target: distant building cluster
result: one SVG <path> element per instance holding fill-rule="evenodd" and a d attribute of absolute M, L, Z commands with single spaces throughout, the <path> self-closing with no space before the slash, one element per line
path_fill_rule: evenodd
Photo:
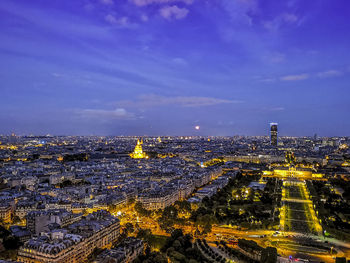
<path fill-rule="evenodd" d="M 206 197 L 212 197 L 240 172 L 244 175 L 264 171 L 265 176 L 297 175 L 321 178 L 339 178 L 350 180 L 349 146 L 350 137 L 288 137 L 278 136 L 277 124 L 273 123 L 270 127 L 270 136 L 198 137 L 152 137 L 140 139 L 133 137 L 58 137 L 48 136 L 36 137 L 0 136 L 0 221 L 8 225 L 12 235 L 24 243 L 18 254 L 18 260 L 24 262 L 73 262 L 84 262 L 94 248 L 109 248 L 100 257 L 96 258 L 96 262 L 129 262 L 144 246 L 140 240 L 127 239 L 121 248 L 113 248 L 109 246 L 119 237 L 119 222 L 117 218 L 120 209 L 130 203 L 140 202 L 146 210 L 156 210 L 163 209 L 179 201 L 187 200 L 191 203 L 198 203 Z M 293 159 L 286 167 L 285 152 L 292 152 Z M 255 183 L 248 187 L 257 190 L 261 189 L 262 185 Z"/>

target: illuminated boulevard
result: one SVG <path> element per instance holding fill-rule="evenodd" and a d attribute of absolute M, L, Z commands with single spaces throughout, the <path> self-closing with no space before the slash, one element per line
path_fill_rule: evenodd
<path fill-rule="evenodd" d="M 233 238 L 237 239 L 241 238 L 254 240 L 260 245 L 264 247 L 271 245 L 277 247 L 280 255 L 287 259 L 291 255 L 296 258 L 314 258 L 315 260 L 327 262 L 334 262 L 334 256 L 329 255 L 327 251 L 313 247 L 304 245 L 300 245 L 300 241 L 308 242 L 312 241 L 317 243 L 320 242 L 322 243 L 327 240 L 329 244 L 337 250 L 338 254 L 337 256 L 341 256 L 350 257 L 350 244 L 333 239 L 323 237 L 316 235 L 299 233 L 299 232 L 280 231 L 276 236 L 275 231 L 261 230 L 251 231 L 253 230 L 245 231 L 240 231 L 228 226 L 213 226 L 212 231 L 210 234 L 204 236 L 196 235 L 194 233 L 196 229 L 194 226 L 184 226 L 176 225 L 175 228 L 180 228 L 186 233 L 192 234 L 197 238 L 204 238 L 213 243 L 219 240 L 223 240 L 227 241 Z M 133 221 L 127 220 L 129 222 L 138 223 L 141 228 L 147 228 L 151 229 L 154 235 L 160 235 L 169 236 L 169 234 L 159 228 L 156 221 L 148 218 L 142 218 L 142 222 L 137 220 Z"/>
<path fill-rule="evenodd" d="M 267 177 L 273 177 L 282 181 L 282 206 L 279 208 L 280 212 L 280 218 L 279 231 L 273 230 L 239 230 L 235 227 L 227 225 L 213 225 L 210 233 L 203 235 L 197 233 L 198 228 L 192 224 L 188 225 L 174 225 L 174 228 L 180 229 L 196 238 L 205 239 L 215 248 L 217 241 L 224 241 L 229 243 L 232 240 L 244 239 L 253 240 L 263 247 L 271 246 L 278 248 L 279 260 L 282 262 L 290 261 L 290 257 L 294 259 L 311 260 L 333 263 L 335 259 L 334 253 L 339 257 L 350 257 L 350 244 L 331 238 L 325 238 L 320 221 L 315 210 L 308 190 L 306 186 L 305 180 L 324 180 L 324 178 L 315 178 L 311 175 L 300 174 L 298 177 L 288 164 L 290 174 L 281 176 L 277 175 Z M 128 208 L 118 212 L 124 214 L 120 224 L 131 223 L 138 224 L 141 228 L 150 229 L 154 235 L 163 236 L 170 236 L 170 234 L 160 228 L 157 218 L 147 217 L 139 218 L 133 209 Z M 325 246 L 330 249 L 324 249 Z M 321 244 L 320 248 L 316 247 Z"/>

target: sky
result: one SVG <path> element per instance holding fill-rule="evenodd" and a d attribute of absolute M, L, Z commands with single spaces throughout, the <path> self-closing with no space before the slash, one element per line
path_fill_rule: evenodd
<path fill-rule="evenodd" d="M 195 135 L 210 136 L 257 135 L 268 135 L 269 122 L 279 123 L 279 134 L 291 136 L 349 136 L 350 126 L 350 1 L 344 0 L 156 0 L 0 0 L 0 134 L 71 135 Z"/>

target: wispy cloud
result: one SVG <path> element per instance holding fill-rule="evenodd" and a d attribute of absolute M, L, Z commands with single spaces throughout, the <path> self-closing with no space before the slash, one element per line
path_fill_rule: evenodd
<path fill-rule="evenodd" d="M 56 78 L 59 78 L 64 77 L 64 74 L 59 73 L 55 72 L 54 71 L 51 75 Z"/>
<path fill-rule="evenodd" d="M 264 79 L 260 79 L 259 82 L 270 83 L 274 82 L 277 80 L 274 78 L 266 78 Z"/>
<path fill-rule="evenodd" d="M 106 21 L 111 24 L 117 26 L 126 28 L 130 28 L 135 27 L 135 24 L 131 23 L 128 17 L 125 16 L 117 18 L 117 17 L 111 14 L 107 14 L 105 17 L 105 21 Z"/>
<path fill-rule="evenodd" d="M 193 0 L 128 0 L 138 6 L 144 6 L 152 4 L 168 4 L 176 2 L 181 2 L 187 4 L 191 4 L 195 1 Z"/>
<path fill-rule="evenodd" d="M 299 74 L 297 75 L 289 75 L 281 77 L 280 80 L 285 81 L 297 81 L 304 80 L 309 78 L 309 74 Z"/>
<path fill-rule="evenodd" d="M 178 65 L 185 66 L 189 65 L 188 64 L 188 63 L 185 59 L 181 58 L 177 57 L 179 58 L 176 58 L 172 59 L 172 62 Z"/>
<path fill-rule="evenodd" d="M 289 13 L 285 13 L 281 15 L 282 20 L 287 23 L 292 23 L 290 24 L 298 22 L 299 20 L 298 16 L 294 15 L 296 14 Z"/>
<path fill-rule="evenodd" d="M 343 75 L 343 72 L 342 72 L 338 70 L 327 70 L 329 71 L 320 72 L 316 75 L 320 78 L 326 78 L 335 77 Z"/>
<path fill-rule="evenodd" d="M 149 19 L 149 18 L 146 14 L 142 14 L 140 17 L 140 18 L 143 22 L 147 22 Z"/>
<path fill-rule="evenodd" d="M 114 1 L 112 0 L 100 0 L 101 3 L 105 5 L 113 5 L 114 3 Z"/>
<path fill-rule="evenodd" d="M 251 14 L 256 13 L 258 9 L 258 4 L 256 0 L 239 0 L 235 1 L 229 0 L 221 0 L 221 4 L 224 9 L 228 14 L 233 22 L 241 24 L 241 23 L 249 25 L 252 25 L 252 19 Z"/>
<path fill-rule="evenodd" d="M 285 54 L 278 52 L 271 52 L 269 53 L 264 56 L 263 55 L 263 59 L 269 63 L 277 64 L 280 63 L 284 62 L 286 58 Z"/>
<path fill-rule="evenodd" d="M 127 108 L 131 107 L 134 108 L 148 108 L 169 105 L 184 107 L 196 107 L 211 106 L 220 104 L 241 103 L 241 101 L 235 100 L 231 100 L 223 99 L 208 97 L 197 97 L 193 96 L 187 97 L 180 96 L 174 97 L 168 97 L 155 95 L 151 94 L 152 95 L 144 95 L 140 96 L 137 100 L 133 101 L 130 100 L 117 102 L 119 106 Z"/>
<path fill-rule="evenodd" d="M 263 78 L 258 78 L 259 83 L 260 82 L 267 82 L 265 83 L 271 82 L 275 82 L 276 80 L 285 81 L 296 81 L 305 80 L 311 78 L 329 78 L 342 76 L 345 72 L 340 70 L 336 70 L 332 69 L 332 70 L 323 71 L 316 73 L 305 73 L 292 75 L 288 75 L 282 76 L 278 78 L 273 77 Z"/>
<path fill-rule="evenodd" d="M 280 29 L 282 27 L 288 25 L 299 25 L 301 24 L 303 20 L 296 15 L 292 13 L 284 13 L 279 15 L 272 20 L 264 22 L 263 24 L 265 28 L 271 31 L 276 31 Z"/>
<path fill-rule="evenodd" d="M 268 109 L 270 110 L 268 111 L 283 111 L 286 109 L 283 107 L 273 107 Z"/>
<path fill-rule="evenodd" d="M 186 17 L 189 12 L 190 11 L 186 8 L 181 8 L 176 5 L 172 5 L 174 6 L 168 6 L 162 7 L 159 11 L 160 15 L 166 19 L 170 20 L 173 19 L 182 19 Z"/>
<path fill-rule="evenodd" d="M 117 108 L 113 110 L 95 109 L 85 109 L 76 111 L 76 113 L 80 116 L 84 118 L 93 119 L 99 119 L 103 120 L 114 119 L 134 119 L 135 115 L 132 113 L 123 108 Z"/>

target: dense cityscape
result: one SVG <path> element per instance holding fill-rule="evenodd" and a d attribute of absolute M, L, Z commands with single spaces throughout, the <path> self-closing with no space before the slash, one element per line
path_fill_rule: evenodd
<path fill-rule="evenodd" d="M 0 263 L 350 263 L 350 70 L 350 0 L 36 0 L 0 0 Z"/>
<path fill-rule="evenodd" d="M 345 262 L 350 256 L 350 195 L 350 137 L 278 137 L 278 123 L 272 123 L 269 130 L 270 136 L 199 137 L 123 137 L 71 136 L 1 136 L 0 153 L 1 182 L 0 201 L 0 262 L 94 262 L 98 263 L 143 262 L 287 262 L 295 261 L 312 262 Z"/>

